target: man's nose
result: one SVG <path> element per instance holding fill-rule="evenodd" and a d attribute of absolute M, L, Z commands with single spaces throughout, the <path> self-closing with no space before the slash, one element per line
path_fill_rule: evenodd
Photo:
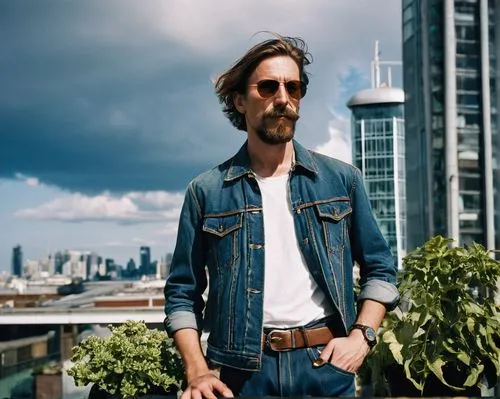
<path fill-rule="evenodd" d="M 283 85 L 285 84 L 280 84 L 274 98 L 274 103 L 278 105 L 281 104 L 287 104 L 289 100 L 288 94 L 285 86 Z"/>

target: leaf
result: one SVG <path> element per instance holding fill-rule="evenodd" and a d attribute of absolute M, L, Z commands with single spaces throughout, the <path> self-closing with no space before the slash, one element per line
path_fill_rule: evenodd
<path fill-rule="evenodd" d="M 476 336 L 476 343 L 479 348 L 483 351 L 484 351 L 484 346 L 483 348 L 481 336 L 477 335 L 479 336 Z"/>
<path fill-rule="evenodd" d="M 406 378 L 412 382 L 416 389 L 417 389 L 421 392 L 423 392 L 423 383 L 420 383 L 415 380 L 412 375 L 410 370 L 410 366 L 412 359 L 409 359 L 404 362 L 404 367 Z"/>
<path fill-rule="evenodd" d="M 422 328 L 418 328 L 416 332 L 413 334 L 412 338 L 417 338 L 422 335 L 426 333 L 427 332 L 423 329 Z"/>
<path fill-rule="evenodd" d="M 454 386 L 449 384 L 444 378 L 442 368 L 445 364 L 445 362 L 440 358 L 436 358 L 433 362 L 427 361 L 427 364 L 429 368 L 438 379 L 445 385 L 451 388 L 458 390 L 463 390 L 463 388 Z"/>
<path fill-rule="evenodd" d="M 460 352 L 459 354 L 458 352 L 457 358 L 461 361 L 468 366 L 470 366 L 470 356 L 468 355 L 464 352 Z"/>
<path fill-rule="evenodd" d="M 473 333 L 474 329 L 474 325 L 475 323 L 473 318 L 469 317 L 467 319 L 467 327 L 470 333 Z"/>
<path fill-rule="evenodd" d="M 478 380 L 480 375 L 484 369 L 484 365 L 481 365 L 477 366 L 470 369 L 470 373 L 467 379 L 464 383 L 465 388 L 466 387 L 471 387 L 475 385 Z"/>
<path fill-rule="evenodd" d="M 452 347 L 450 343 L 451 342 L 444 341 L 443 343 L 443 347 L 450 353 L 455 354 L 460 353 Z M 452 344 L 454 341 L 451 340 Z"/>
<path fill-rule="evenodd" d="M 445 383 L 444 376 L 443 377 L 442 367 L 445 363 L 442 359 L 438 358 L 433 362 L 427 362 L 430 369 L 441 381 L 441 382 Z"/>
<path fill-rule="evenodd" d="M 487 332 L 485 327 L 483 325 L 479 325 L 479 333 L 483 336 L 487 336 Z"/>
<path fill-rule="evenodd" d="M 396 337 L 393 331 L 389 330 L 384 333 L 382 337 L 384 343 L 388 344 L 390 352 L 391 352 L 394 358 L 397 362 L 399 364 L 403 364 L 403 358 L 402 353 L 403 345 L 398 342 Z"/>
<path fill-rule="evenodd" d="M 469 302 L 464 304 L 464 309 L 466 313 L 466 314 L 471 315 L 469 314 L 476 315 L 484 315 L 484 310 L 475 303 L 471 302 Z"/>

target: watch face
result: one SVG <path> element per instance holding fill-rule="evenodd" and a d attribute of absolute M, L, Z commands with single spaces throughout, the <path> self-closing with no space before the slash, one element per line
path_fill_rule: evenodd
<path fill-rule="evenodd" d="M 371 341 L 377 340 L 376 339 L 376 334 L 374 329 L 372 328 L 367 328 L 365 332 L 366 336 L 367 339 Z"/>

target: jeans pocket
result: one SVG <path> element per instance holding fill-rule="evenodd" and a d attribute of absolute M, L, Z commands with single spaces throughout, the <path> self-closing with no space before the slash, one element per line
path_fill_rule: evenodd
<path fill-rule="evenodd" d="M 323 364 L 320 368 L 324 367 L 329 368 L 337 373 L 347 376 L 352 377 L 354 377 L 356 374 L 347 370 L 345 370 L 329 362 Z M 320 346 L 313 347 L 311 348 L 307 348 L 308 353 L 310 357 L 312 362 L 313 361 L 318 358 L 325 347 L 326 346 L 322 345 Z"/>

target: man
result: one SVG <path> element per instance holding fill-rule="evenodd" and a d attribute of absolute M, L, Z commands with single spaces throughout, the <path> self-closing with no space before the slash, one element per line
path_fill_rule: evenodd
<path fill-rule="evenodd" d="M 227 117 L 236 128 L 247 132 L 247 141 L 235 156 L 196 178 L 189 184 L 181 214 L 177 241 L 165 290 L 166 330 L 174 339 L 184 361 L 188 385 L 182 399 L 224 396 L 354 396 L 354 376 L 376 339 L 375 334 L 387 310 L 396 307 L 399 297 L 395 284 L 396 269 L 391 252 L 374 219 L 359 171 L 352 166 L 307 150 L 294 140 L 295 125 L 299 117 L 299 105 L 307 90 L 308 78 L 304 67 L 311 62 L 305 43 L 300 39 L 279 36 L 256 45 L 216 81 L 216 91 Z M 353 268 L 355 260 L 360 266 L 360 293 L 355 302 Z M 200 333 L 204 327 L 210 331 L 205 359 L 200 344 Z M 220 379 L 212 372 L 209 363 L 220 367 Z M 202 296 L 207 286 L 207 269 L 209 288 L 206 307 Z"/>

